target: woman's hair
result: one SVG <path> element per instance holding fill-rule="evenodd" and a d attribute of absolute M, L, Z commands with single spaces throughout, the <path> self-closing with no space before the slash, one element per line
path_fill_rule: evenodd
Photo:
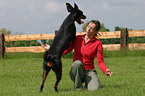
<path fill-rule="evenodd" d="M 97 26 L 95 28 L 97 32 L 98 31 L 99 31 L 101 26 L 100 22 L 97 20 L 93 20 L 89 21 L 88 25 L 91 21 L 93 23 Z"/>

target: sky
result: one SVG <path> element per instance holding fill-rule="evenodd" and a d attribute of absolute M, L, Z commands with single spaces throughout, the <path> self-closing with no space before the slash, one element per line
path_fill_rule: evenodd
<path fill-rule="evenodd" d="M 135 30 L 145 30 L 145 0 L 0 0 L 0 29 L 4 28 L 11 31 L 13 35 L 14 34 L 45 34 L 54 33 L 56 29 L 57 30 L 58 30 L 63 21 L 69 14 L 69 13 L 66 8 L 66 3 L 70 3 L 73 7 L 75 2 L 78 5 L 79 9 L 83 11 L 84 15 L 86 15 L 86 20 L 84 20 L 85 23 L 91 20 L 98 20 L 102 23 L 104 23 L 104 26 L 110 30 L 110 31 L 114 31 L 116 26 L 127 28 Z M 77 32 L 82 32 L 82 25 L 75 23 L 76 25 Z"/>

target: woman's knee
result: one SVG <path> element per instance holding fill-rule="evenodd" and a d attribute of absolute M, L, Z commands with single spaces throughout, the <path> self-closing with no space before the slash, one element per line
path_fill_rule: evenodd
<path fill-rule="evenodd" d="M 83 63 L 79 60 L 76 60 L 73 65 L 74 65 L 79 68 L 79 67 L 83 67 Z"/>
<path fill-rule="evenodd" d="M 81 61 L 80 60 L 76 60 L 73 64 L 69 73 L 71 80 L 75 82 L 75 80 L 76 80 L 80 79 L 80 81 L 83 75 L 83 65 Z"/>

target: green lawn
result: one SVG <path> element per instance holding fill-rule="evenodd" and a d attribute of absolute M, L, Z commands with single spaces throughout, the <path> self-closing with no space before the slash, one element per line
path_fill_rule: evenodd
<path fill-rule="evenodd" d="M 106 56 L 104 59 L 104 63 L 105 62 L 107 67 L 112 70 L 114 74 L 113 73 L 112 77 L 108 77 L 103 73 L 100 70 L 97 65 L 95 59 L 95 66 L 98 73 L 98 76 L 100 80 L 102 87 L 102 89 L 93 91 L 83 90 L 75 91 L 73 88 L 73 82 L 70 80 L 69 75 L 69 71 L 72 63 L 72 59 L 70 58 L 62 58 L 63 66 L 63 74 L 61 82 L 60 82 L 58 87 L 59 93 L 56 93 L 53 89 L 53 85 L 55 81 L 55 76 L 53 72 L 51 71 L 45 83 L 44 91 L 40 94 L 39 93 L 39 88 L 41 83 L 42 77 L 42 63 L 43 59 L 42 58 L 42 54 L 26 53 L 7 53 L 4 59 L 0 59 L 0 96 L 144 96 L 145 92 L 145 56 L 136 56 L 138 57 L 132 56 L 111 57 Z"/>

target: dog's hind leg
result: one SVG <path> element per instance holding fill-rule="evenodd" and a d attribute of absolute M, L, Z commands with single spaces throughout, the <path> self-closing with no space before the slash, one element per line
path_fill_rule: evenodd
<path fill-rule="evenodd" d="M 59 82 L 60 82 L 62 75 L 62 65 L 61 60 L 58 60 L 55 62 L 56 64 L 55 68 L 53 68 L 51 69 L 55 72 L 56 78 L 56 80 L 54 85 L 54 89 L 57 93 L 58 91 L 57 87 Z"/>
<path fill-rule="evenodd" d="M 45 61 L 43 63 L 43 71 L 42 82 L 40 88 L 40 92 L 42 92 L 43 91 L 44 83 L 48 74 L 51 69 L 50 67 L 47 67 L 47 65 Z"/>

